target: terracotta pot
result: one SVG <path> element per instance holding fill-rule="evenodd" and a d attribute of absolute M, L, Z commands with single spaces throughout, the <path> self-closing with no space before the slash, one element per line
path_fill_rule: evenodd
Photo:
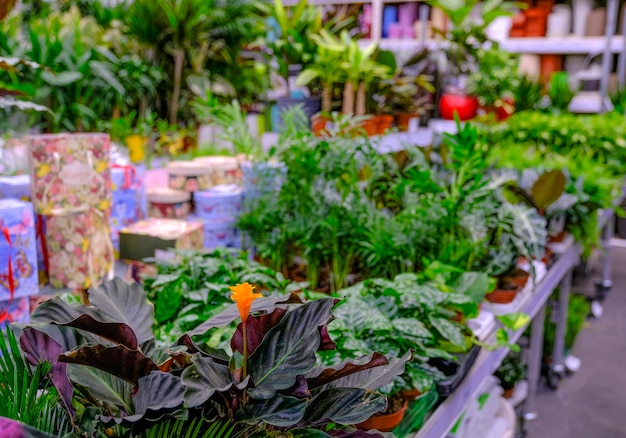
<path fill-rule="evenodd" d="M 388 115 L 384 114 L 386 115 L 378 115 L 374 117 L 377 119 L 377 134 L 381 135 L 386 133 L 386 131 L 392 128 L 394 122 L 394 118 L 392 115 Z"/>
<path fill-rule="evenodd" d="M 399 425 L 403 418 L 409 402 L 405 400 L 402 408 L 395 412 L 389 414 L 385 413 L 381 415 L 376 414 L 365 421 L 355 426 L 361 430 L 376 430 L 382 432 L 389 432 Z"/>
<path fill-rule="evenodd" d="M 404 399 L 408 402 L 412 401 L 416 399 L 423 394 L 422 393 L 422 392 L 417 389 L 413 389 L 411 390 L 401 391 L 400 394 Z"/>
<path fill-rule="evenodd" d="M 419 120 L 419 114 L 415 113 L 400 113 L 396 115 L 396 125 L 399 131 L 404 132 L 408 131 L 409 129 L 410 120 L 413 119 L 418 118 Z"/>
<path fill-rule="evenodd" d="M 553 8 L 555 1 L 553 0 L 537 0 L 537 7 L 542 9 L 546 9 L 549 12 L 551 12 Z"/>
<path fill-rule="evenodd" d="M 563 55 L 558 55 L 550 54 L 548 55 L 541 55 L 540 70 L 541 81 L 544 83 L 549 83 L 551 77 L 554 72 L 563 71 Z"/>
<path fill-rule="evenodd" d="M 567 236 L 567 232 L 564 230 L 554 236 L 549 236 L 548 241 L 550 243 L 560 243 L 564 241 L 566 236 Z"/>
<path fill-rule="evenodd" d="M 519 13 L 513 17 L 512 22 L 512 26 L 509 35 L 511 38 L 520 37 L 526 37 L 526 27 L 527 19 L 525 13 Z"/>
<path fill-rule="evenodd" d="M 506 283 L 510 283 L 522 288 L 526 285 L 529 279 L 530 275 L 529 273 L 524 271 L 518 270 L 515 275 L 507 275 L 502 277 L 501 280 Z"/>
<path fill-rule="evenodd" d="M 491 303 L 496 304 L 505 304 L 509 303 L 513 301 L 519 289 L 517 286 L 513 289 L 503 289 L 497 288 L 492 292 L 486 295 L 486 299 Z"/>
<path fill-rule="evenodd" d="M 370 137 L 374 136 L 378 134 L 378 127 L 379 123 L 378 119 L 374 116 L 366 120 L 361 124 L 359 128 L 361 128 L 365 132 L 368 137 Z"/>
<path fill-rule="evenodd" d="M 463 121 L 471 119 L 475 117 L 478 109 L 478 102 L 475 97 L 471 96 L 452 94 L 444 94 L 441 98 L 439 104 L 439 110 L 441 118 L 448 120 L 454 120 L 454 114 L 457 113 L 460 120 Z"/>
<path fill-rule="evenodd" d="M 513 397 L 514 391 L 515 388 L 508 388 L 510 389 L 505 389 L 502 395 L 502 397 L 506 399 L 510 399 Z"/>
<path fill-rule="evenodd" d="M 547 23 L 549 11 L 543 8 L 535 7 L 536 8 L 531 8 L 526 11 L 527 22 L 526 27 L 526 36 L 531 37 L 541 37 L 545 36 L 547 27 Z"/>
<path fill-rule="evenodd" d="M 324 136 L 329 134 L 327 128 L 327 127 L 331 120 L 330 117 L 325 116 L 317 114 L 319 115 L 314 115 L 311 119 L 311 124 L 314 135 L 319 137 Z"/>

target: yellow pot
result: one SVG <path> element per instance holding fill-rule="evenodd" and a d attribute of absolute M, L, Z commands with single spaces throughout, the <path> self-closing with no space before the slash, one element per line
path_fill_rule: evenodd
<path fill-rule="evenodd" d="M 143 161 L 145 157 L 145 148 L 147 145 L 149 140 L 148 137 L 136 134 L 126 137 L 125 142 L 130 152 L 130 158 L 133 163 L 138 163 Z"/>

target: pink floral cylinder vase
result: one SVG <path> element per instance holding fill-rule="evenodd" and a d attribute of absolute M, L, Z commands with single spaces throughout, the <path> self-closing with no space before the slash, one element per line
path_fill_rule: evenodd
<path fill-rule="evenodd" d="M 37 213 L 46 215 L 71 213 L 89 208 L 105 211 L 111 207 L 111 181 L 109 161 L 110 157 L 110 138 L 108 134 L 95 133 L 89 134 L 54 134 L 29 136 L 25 138 L 30 148 L 30 162 L 32 202 Z"/>
<path fill-rule="evenodd" d="M 109 213 L 92 209 L 71 214 L 46 216 L 46 240 L 48 252 L 49 282 L 53 288 L 68 288 L 74 290 L 83 290 L 93 286 L 97 286 L 103 279 L 110 278 L 113 270 L 114 252 L 109 229 Z"/>

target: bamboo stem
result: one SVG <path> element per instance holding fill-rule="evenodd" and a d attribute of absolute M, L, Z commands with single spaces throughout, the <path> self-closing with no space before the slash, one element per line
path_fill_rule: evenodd
<path fill-rule="evenodd" d="M 360 82 L 356 94 L 356 102 L 355 115 L 360 116 L 366 114 L 366 97 L 365 86 L 364 82 Z"/>
<path fill-rule="evenodd" d="M 354 114 L 354 87 L 352 81 L 348 80 L 345 85 L 343 92 L 343 101 L 342 112 L 345 114 Z"/>

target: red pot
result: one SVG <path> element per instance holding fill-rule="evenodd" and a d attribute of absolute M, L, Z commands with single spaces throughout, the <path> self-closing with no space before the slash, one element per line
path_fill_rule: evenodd
<path fill-rule="evenodd" d="M 448 120 L 454 120 L 454 114 L 456 113 L 461 121 L 469 120 L 475 117 L 479 106 L 477 99 L 471 96 L 452 94 L 444 94 L 441 98 L 439 104 L 439 113 L 442 118 Z"/>

